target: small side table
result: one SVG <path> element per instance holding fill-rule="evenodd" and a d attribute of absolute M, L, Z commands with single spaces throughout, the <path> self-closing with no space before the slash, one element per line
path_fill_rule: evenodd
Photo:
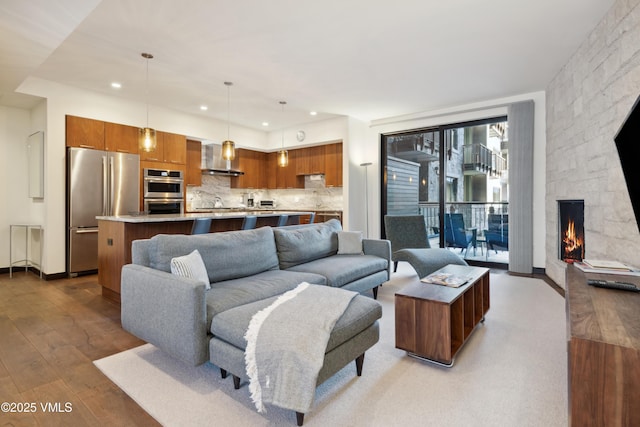
<path fill-rule="evenodd" d="M 9 251 L 10 263 L 9 268 L 10 278 L 12 278 L 12 270 L 18 263 L 20 267 L 24 266 L 26 273 L 30 267 L 37 267 L 40 273 L 39 275 L 41 279 L 43 274 L 41 265 L 42 259 L 43 247 L 42 243 L 44 230 L 41 225 L 11 224 L 10 226 L 9 247 L 10 245 Z M 13 228 L 23 228 L 25 233 L 25 258 L 20 260 L 13 260 Z M 33 230 L 38 230 L 40 239 L 39 250 L 39 262 L 37 263 L 31 259 L 29 255 L 30 253 L 29 249 L 30 235 L 32 235 Z"/>

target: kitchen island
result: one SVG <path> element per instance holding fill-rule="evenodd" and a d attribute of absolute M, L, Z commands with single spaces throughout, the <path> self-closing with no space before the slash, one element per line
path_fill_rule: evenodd
<path fill-rule="evenodd" d="M 300 219 L 310 216 L 311 212 L 299 211 L 254 211 L 217 210 L 209 212 L 178 214 L 105 216 L 98 216 L 98 281 L 102 288 L 102 295 L 107 298 L 119 302 L 120 298 L 120 278 L 122 266 L 131 263 L 131 241 L 141 239 L 147 239 L 159 234 L 190 234 L 193 223 L 196 218 L 213 218 L 210 232 L 232 231 L 241 229 L 244 218 L 249 215 L 254 215 L 258 218 L 256 227 L 269 226 L 276 226 L 280 216 L 284 214 L 289 215 L 289 224 L 301 222 Z"/>

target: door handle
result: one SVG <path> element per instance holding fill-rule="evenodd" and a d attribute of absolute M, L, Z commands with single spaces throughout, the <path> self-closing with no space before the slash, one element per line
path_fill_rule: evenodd
<path fill-rule="evenodd" d="M 98 230 L 96 229 L 79 229 L 74 233 L 79 234 L 85 234 L 98 233 Z"/>
<path fill-rule="evenodd" d="M 108 188 L 107 159 L 105 155 L 102 158 L 102 189 L 103 193 L 102 194 L 103 198 L 102 215 L 108 215 Z"/>

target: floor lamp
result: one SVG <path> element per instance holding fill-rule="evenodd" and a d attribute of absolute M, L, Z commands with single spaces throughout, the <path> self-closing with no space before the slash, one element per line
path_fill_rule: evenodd
<path fill-rule="evenodd" d="M 371 161 L 370 162 L 362 163 L 359 165 L 365 168 L 365 198 L 366 230 L 366 238 L 369 238 L 369 225 L 368 204 L 368 166 L 372 165 Z"/>

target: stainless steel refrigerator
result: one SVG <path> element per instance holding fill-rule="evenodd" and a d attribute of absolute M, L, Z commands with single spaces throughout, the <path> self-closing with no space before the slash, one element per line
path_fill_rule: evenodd
<path fill-rule="evenodd" d="M 123 215 L 139 211 L 140 162 L 139 155 L 70 147 L 67 152 L 67 274 L 73 276 L 79 273 L 94 271 L 98 269 L 98 222 L 95 216 Z"/>

